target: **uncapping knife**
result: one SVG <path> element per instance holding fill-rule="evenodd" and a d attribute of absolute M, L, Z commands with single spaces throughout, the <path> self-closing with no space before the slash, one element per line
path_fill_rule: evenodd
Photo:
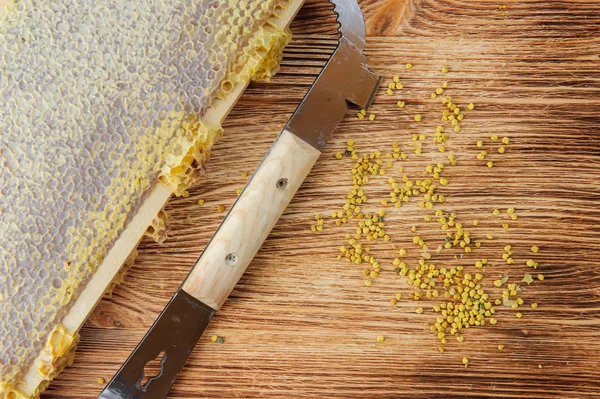
<path fill-rule="evenodd" d="M 225 301 L 311 169 L 334 130 L 346 113 L 348 102 L 368 109 L 382 78 L 368 70 L 366 57 L 362 54 L 365 44 L 365 26 L 361 10 L 355 0 L 330 0 L 338 17 L 340 36 L 337 48 L 293 115 L 275 141 L 256 171 L 212 238 L 182 285 L 130 356 L 100 395 L 99 399 L 165 399 L 178 374 L 209 322 Z M 160 373 L 143 384 L 145 364 L 162 356 Z"/>

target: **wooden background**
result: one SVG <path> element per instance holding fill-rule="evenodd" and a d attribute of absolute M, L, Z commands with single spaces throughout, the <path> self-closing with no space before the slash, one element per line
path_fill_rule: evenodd
<path fill-rule="evenodd" d="M 389 97 L 382 87 L 374 105 L 375 121 L 358 121 L 353 108 L 234 292 L 211 325 L 172 390 L 171 398 L 583 398 L 600 397 L 600 267 L 596 261 L 600 248 L 600 3 L 596 1 L 507 1 L 504 12 L 495 1 L 418 0 L 361 1 L 369 36 L 366 52 L 373 69 L 387 79 L 398 73 L 406 88 Z M 477 218 L 482 222 L 474 234 L 493 233 L 496 238 L 462 262 L 472 265 L 476 258 L 487 257 L 491 260 L 485 272 L 486 285 L 505 274 L 521 279 L 531 245 L 540 245 L 540 271 L 547 278 L 526 288 L 524 318 L 517 321 L 512 310 L 498 309 L 499 325 L 467 330 L 463 344 L 450 339 L 444 354 L 438 353 L 438 339 L 423 325 L 436 320 L 429 301 L 422 316 L 415 313 L 416 302 L 405 299 L 396 308 L 387 303 L 395 292 L 410 293 L 406 280 L 393 275 L 389 245 L 374 245 L 383 260 L 383 273 L 370 288 L 364 287 L 360 266 L 335 260 L 347 227 L 327 226 L 322 235 L 310 232 L 313 213 L 335 211 L 342 205 L 349 186 L 350 160 L 335 161 L 333 153 L 344 150 L 345 139 L 355 139 L 359 151 L 387 150 L 395 140 L 408 151 L 411 133 L 429 133 L 424 155 L 403 161 L 409 174 L 442 157 L 429 142 L 441 111 L 439 100 L 429 100 L 429 95 L 444 79 L 450 83 L 449 93 L 458 104 L 476 103 L 476 110 L 467 114 L 461 133 L 452 135 L 447 148 L 458 156 L 459 165 L 447 171 L 450 184 L 442 190 L 449 198 L 443 209 L 456 212 L 465 223 Z M 190 198 L 174 198 L 169 205 L 171 237 L 162 247 L 144 239 L 134 268 L 112 297 L 102 301 L 85 327 L 74 364 L 56 379 L 43 398 L 95 398 L 103 387 L 95 381 L 100 377 L 110 379 L 169 300 L 225 214 L 216 212 L 219 203 L 229 208 L 246 180 L 240 173 L 252 172 L 336 45 L 335 20 L 326 1 L 309 0 L 293 24 L 294 39 L 287 49 L 280 74 L 269 84 L 252 84 L 227 120 L 224 139 L 216 146 L 205 179 L 191 190 Z M 424 223 L 415 199 L 408 206 L 390 210 L 385 222 L 394 243 L 412 249 L 410 226 L 416 224 L 422 237 L 442 237 L 436 222 Z M 506 154 L 490 153 L 497 166 L 489 169 L 476 159 L 475 140 L 487 140 L 492 133 L 512 138 Z M 515 206 L 519 219 L 505 232 L 490 211 Z M 389 190 L 382 178 L 367 185 L 371 211 Z M 517 264 L 509 266 L 499 258 L 505 244 L 514 245 Z M 209 342 L 212 333 L 225 337 L 224 345 Z M 402 111 L 394 105 L 399 98 L 408 103 Z M 461 367 L 462 356 L 470 357 L 470 368 Z M 454 260 L 434 257 L 439 267 Z M 415 112 L 424 115 L 420 125 L 412 120 Z M 534 300 L 541 305 L 535 312 L 526 305 Z M 440 66 L 447 65 L 451 71 L 442 77 Z M 409 72 L 402 68 L 408 61 L 415 65 Z M 195 205 L 199 198 L 207 200 L 204 208 Z M 376 343 L 377 335 L 386 335 L 385 343 Z"/>

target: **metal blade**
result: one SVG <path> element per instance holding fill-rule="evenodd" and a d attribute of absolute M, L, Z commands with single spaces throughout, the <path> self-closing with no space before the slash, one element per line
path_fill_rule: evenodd
<path fill-rule="evenodd" d="M 381 81 L 381 77 L 369 71 L 366 57 L 344 37 L 342 37 L 336 50 L 320 74 L 287 124 L 286 129 L 317 149 L 321 151 L 344 116 L 348 107 L 347 101 L 364 108 L 368 108 L 372 102 L 377 89 Z"/>
<path fill-rule="evenodd" d="M 369 71 L 366 58 L 362 53 L 366 40 L 366 31 L 362 12 L 356 0 L 330 0 L 334 5 L 341 34 L 338 47 L 318 77 L 286 126 L 286 129 L 317 149 L 321 151 L 344 116 L 347 110 L 347 102 L 353 103 L 363 108 L 368 108 L 372 102 L 377 89 L 381 81 L 381 77 Z"/>
<path fill-rule="evenodd" d="M 121 368 L 101 393 L 98 399 L 165 399 L 175 380 L 203 332 L 216 311 L 184 291 L 179 289 L 145 336 Z M 149 379 L 147 383 L 142 386 L 142 381 L 144 377 L 144 368 L 148 362 L 156 359 L 163 353 L 160 373 L 156 376 Z"/>
<path fill-rule="evenodd" d="M 330 0 L 330 2 L 334 4 L 334 10 L 338 16 L 337 19 L 340 25 L 339 30 L 342 36 L 361 52 L 364 50 L 366 39 L 366 31 L 363 14 L 356 0 Z"/>

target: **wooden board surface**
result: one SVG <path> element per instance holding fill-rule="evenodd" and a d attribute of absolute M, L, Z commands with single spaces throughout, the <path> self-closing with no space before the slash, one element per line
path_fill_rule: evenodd
<path fill-rule="evenodd" d="M 171 398 L 435 398 L 439 397 L 498 398 L 588 398 L 600 396 L 600 268 L 595 261 L 600 248 L 600 139 L 598 128 L 600 96 L 600 3 L 593 1 L 506 1 L 506 10 L 499 10 L 497 1 L 464 2 L 444 0 L 361 1 L 370 35 L 366 51 L 373 69 L 387 77 L 398 74 L 406 88 L 388 97 L 382 87 L 372 110 L 377 116 L 374 121 L 358 121 L 352 108 L 290 206 L 197 347 L 171 394 Z M 546 278 L 524 289 L 526 305 L 536 300 L 540 305 L 536 312 L 525 306 L 521 321 L 514 317 L 515 310 L 499 308 L 498 325 L 466 330 L 464 343 L 448 342 L 445 354 L 438 353 L 438 340 L 423 324 L 435 321 L 432 301 L 424 302 L 425 313 L 415 314 L 416 302 L 406 299 L 393 308 L 388 301 L 397 292 L 410 293 L 407 282 L 392 272 L 390 243 L 371 246 L 382 258 L 382 274 L 370 288 L 364 287 L 360 266 L 336 260 L 345 232 L 352 232 L 352 225 L 336 227 L 327 220 L 324 233 L 311 233 L 312 215 L 340 209 L 350 185 L 351 160 L 334 160 L 333 153 L 345 150 L 345 139 L 355 139 L 359 151 L 388 150 L 394 140 L 408 150 L 413 133 L 428 133 L 423 155 L 402 162 L 408 174 L 416 178 L 424 166 L 443 157 L 430 142 L 442 108 L 438 100 L 428 98 L 444 79 L 451 85 L 447 93 L 460 105 L 473 101 L 478 107 L 466 116 L 461 133 L 452 134 L 447 146 L 460 163 L 446 171 L 450 184 L 441 190 L 448 198 L 442 209 L 456 212 L 465 223 L 480 219 L 475 235 L 493 234 L 496 238 L 460 261 L 471 266 L 478 257 L 491 259 L 484 273 L 486 285 L 506 274 L 516 278 L 529 270 L 523 264 L 532 245 L 540 245 L 539 270 Z M 253 171 L 335 47 L 335 20 L 326 1 L 310 0 L 293 23 L 294 40 L 287 49 L 280 74 L 269 84 L 252 84 L 225 123 L 225 137 L 215 148 L 205 179 L 185 198 L 174 198 L 168 206 L 171 236 L 162 247 L 144 239 L 135 265 L 111 298 L 102 301 L 84 328 L 74 364 L 58 376 L 43 398 L 95 398 L 101 390 L 98 377 L 110 378 L 133 349 L 178 286 L 223 217 L 216 205 L 230 206 L 246 180 L 240 173 Z M 385 224 L 394 244 L 410 249 L 408 259 L 418 259 L 409 226 L 416 225 L 421 236 L 434 242 L 444 236 L 436 222 L 426 223 L 415 199 L 407 207 L 389 209 Z M 504 156 L 490 151 L 495 166 L 490 170 L 477 158 L 476 140 L 488 141 L 491 134 L 510 136 L 511 142 Z M 370 210 L 378 210 L 389 189 L 382 176 L 366 185 Z M 491 210 L 515 207 L 520 218 L 505 232 Z M 499 258 L 506 243 L 514 246 L 516 265 L 508 265 Z M 457 264 L 451 256 L 433 256 L 437 266 Z M 225 344 L 212 344 L 208 338 L 215 333 L 225 338 Z M 461 367 L 462 356 L 470 357 L 470 368 Z M 407 101 L 404 110 L 394 106 L 398 98 Z M 415 113 L 424 115 L 421 124 L 413 120 Z M 390 175 L 401 177 L 397 163 Z M 443 64 L 451 70 L 444 76 L 439 71 Z M 377 335 L 386 335 L 384 343 L 376 343 Z M 403 70 L 406 62 L 415 64 L 410 71 Z M 207 201 L 202 208 L 196 204 L 199 198 Z"/>

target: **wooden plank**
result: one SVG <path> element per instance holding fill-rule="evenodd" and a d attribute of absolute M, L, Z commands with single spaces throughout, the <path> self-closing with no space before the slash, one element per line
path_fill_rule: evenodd
<path fill-rule="evenodd" d="M 361 3 L 368 20 L 369 39 L 366 52 L 374 69 L 388 78 L 398 73 L 406 88 L 389 97 L 382 90 L 372 110 L 378 116 L 373 122 L 357 120 L 352 109 L 242 280 L 211 325 L 174 387 L 171 398 L 397 398 L 467 397 L 472 398 L 588 398 L 600 396 L 600 372 L 596 364 L 600 347 L 600 269 L 594 262 L 600 247 L 600 135 L 596 128 L 600 98 L 600 4 L 594 1 L 506 1 L 506 10 L 499 10 L 497 1 L 462 2 L 445 0 L 385 1 L 368 0 Z M 417 315 L 414 301 L 403 300 L 394 308 L 387 303 L 394 292 L 410 293 L 407 282 L 392 273 L 390 245 L 372 245 L 382 258 L 382 276 L 369 288 L 364 287 L 360 267 L 335 260 L 349 227 L 328 225 L 322 235 L 310 232 L 314 212 L 328 213 L 341 207 L 349 187 L 350 160 L 335 161 L 333 153 L 344 150 L 345 139 L 355 139 L 360 152 L 389 149 L 393 140 L 410 149 L 411 134 L 428 132 L 423 155 L 403 161 L 407 172 L 416 177 L 425 165 L 442 158 L 430 141 L 442 107 L 428 96 L 444 79 L 450 83 L 448 92 L 459 105 L 473 101 L 478 107 L 466 116 L 461 134 L 453 134 L 447 145 L 460 162 L 446 171 L 450 184 L 442 189 L 449 201 L 441 208 L 456 212 L 463 221 L 481 220 L 475 234 L 493 233 L 496 238 L 466 259 L 489 257 L 490 263 L 484 274 L 486 284 L 505 274 L 518 277 L 529 270 L 521 264 L 531 256 L 528 247 L 539 245 L 540 272 L 547 277 L 524 290 L 526 305 L 536 300 L 541 305 L 537 311 L 525 309 L 521 320 L 515 319 L 513 310 L 498 309 L 499 325 L 467 330 L 464 343 L 448 342 L 445 353 L 439 354 L 437 337 L 422 325 L 436 319 L 427 301 L 424 314 Z M 163 308 L 224 216 L 216 210 L 217 205 L 232 206 L 236 189 L 247 181 L 240 173 L 253 170 L 335 47 L 335 25 L 328 2 L 314 0 L 307 3 L 292 26 L 296 37 L 286 51 L 281 73 L 269 84 L 251 84 L 226 122 L 224 139 L 215 147 L 206 178 L 185 198 L 174 198 L 167 207 L 172 237 L 161 246 L 144 239 L 136 265 L 112 297 L 101 302 L 84 328 L 74 364 L 56 379 L 44 398 L 95 398 L 102 387 L 95 380 L 112 376 Z M 394 243 L 408 248 L 412 263 L 417 260 L 409 227 L 416 224 L 422 237 L 442 237 L 436 223 L 425 223 L 416 200 L 405 207 L 389 210 L 385 225 Z M 490 155 L 496 166 L 490 170 L 477 160 L 475 142 L 494 134 L 511 137 L 507 153 Z M 505 232 L 490 211 L 514 205 L 520 218 Z M 389 192 L 382 177 L 368 184 L 369 209 L 379 209 L 377 201 Z M 505 244 L 514 245 L 516 264 L 510 266 L 498 259 Z M 207 338 L 214 333 L 226 338 L 224 345 L 212 344 Z M 434 258 L 439 266 L 453 263 L 453 258 Z M 394 106 L 399 97 L 407 102 L 404 110 Z M 467 370 L 460 363 L 464 355 L 471 360 Z M 439 71 L 443 63 L 451 69 L 444 77 Z M 409 72 L 402 69 L 406 61 L 415 64 Z M 415 113 L 424 115 L 421 124 L 413 121 Z M 386 335 L 385 343 L 376 343 L 377 335 Z M 201 197 L 207 203 L 201 208 L 196 203 Z M 507 347 L 501 352 L 495 348 L 499 343 Z"/>

